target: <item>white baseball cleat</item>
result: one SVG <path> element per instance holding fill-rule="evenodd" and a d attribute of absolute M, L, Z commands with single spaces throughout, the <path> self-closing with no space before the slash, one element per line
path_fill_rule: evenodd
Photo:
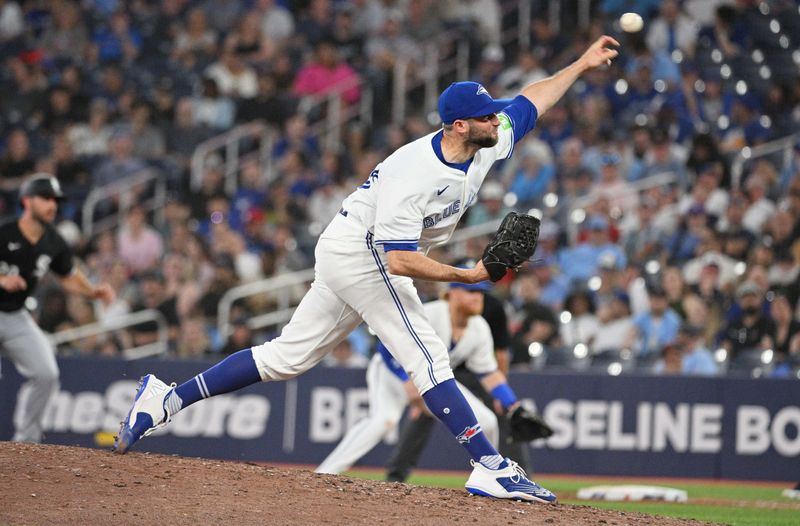
<path fill-rule="evenodd" d="M 141 380 L 132 407 L 127 416 L 122 422 L 118 435 L 115 437 L 114 452 L 124 454 L 136 442 L 141 438 L 150 434 L 157 429 L 167 424 L 172 419 L 164 405 L 165 399 L 173 390 L 176 384 L 168 385 L 151 374 L 146 374 Z"/>
<path fill-rule="evenodd" d="M 514 461 L 506 459 L 509 465 L 505 469 L 492 470 L 471 459 L 473 470 L 465 486 L 468 492 L 475 495 L 506 499 L 530 501 L 546 503 L 554 503 L 557 499 L 556 495 L 527 478 L 525 471 Z"/>

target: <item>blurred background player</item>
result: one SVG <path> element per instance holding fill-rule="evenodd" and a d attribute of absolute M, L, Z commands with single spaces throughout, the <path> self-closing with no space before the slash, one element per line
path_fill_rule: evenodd
<path fill-rule="evenodd" d="M 19 219 L 0 223 L 0 353 L 11 361 L 26 380 L 18 393 L 13 441 L 38 443 L 43 439 L 42 421 L 47 404 L 59 387 L 59 373 L 54 349 L 27 309 L 25 300 L 33 294 L 40 279 L 50 270 L 59 276 L 62 286 L 69 292 L 77 293 L 89 298 L 101 299 L 109 305 L 116 295 L 108 284 L 93 286 L 80 269 L 75 268 L 70 248 L 52 224 L 58 211 L 58 203 L 63 195 L 58 179 L 48 174 L 36 174 L 24 182 L 19 192 L 23 211 Z"/>

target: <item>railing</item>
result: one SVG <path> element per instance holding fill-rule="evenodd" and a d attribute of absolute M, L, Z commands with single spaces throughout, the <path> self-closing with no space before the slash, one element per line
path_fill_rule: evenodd
<path fill-rule="evenodd" d="M 275 176 L 272 157 L 273 135 L 268 125 L 262 121 L 253 121 L 239 126 L 205 141 L 197 146 L 192 156 L 191 163 L 191 189 L 197 192 L 202 186 L 206 160 L 213 154 L 222 154 L 224 158 L 224 190 L 229 195 L 233 195 L 238 187 L 238 176 L 242 162 L 242 153 L 240 149 L 242 140 L 247 139 L 258 141 L 258 149 L 255 153 L 258 158 L 264 183 L 270 183 Z"/>
<path fill-rule="evenodd" d="M 629 184 L 625 191 L 615 193 L 613 198 L 618 199 L 630 196 L 637 195 L 642 191 L 671 184 L 678 182 L 678 178 L 677 174 L 671 173 L 664 173 L 651 176 Z M 595 193 L 593 192 L 574 201 L 571 205 L 568 216 L 568 225 L 567 227 L 571 240 L 576 238 L 579 225 L 586 219 L 585 209 L 595 203 L 604 196 L 602 193 Z"/>
<path fill-rule="evenodd" d="M 167 353 L 168 347 L 168 327 L 165 317 L 160 311 L 153 309 L 148 309 L 124 315 L 115 316 L 105 321 L 88 324 L 47 335 L 54 347 L 65 343 L 91 337 L 148 322 L 155 322 L 157 326 L 157 332 L 158 336 L 155 342 L 123 350 L 122 357 L 127 360 L 133 360 L 150 356 Z"/>
<path fill-rule="evenodd" d="M 320 142 L 328 149 L 338 151 L 341 147 L 341 128 L 350 121 L 356 120 L 369 127 L 372 123 L 374 94 L 370 85 L 359 78 L 345 80 L 330 87 L 331 91 L 324 96 L 307 96 L 302 99 L 298 111 L 308 117 L 317 114 L 323 114 L 324 118 L 310 125 L 311 131 L 320 138 Z M 358 86 L 360 93 L 359 103 L 350 105 L 342 103 L 342 93 Z"/>
<path fill-rule="evenodd" d="M 424 113 L 435 112 L 440 88 L 440 82 L 442 78 L 455 72 L 457 78 L 466 79 L 469 75 L 469 43 L 465 40 L 459 38 L 459 31 L 449 31 L 439 37 L 436 42 L 425 45 L 421 73 L 417 78 L 410 79 L 408 72 L 411 60 L 405 59 L 398 60 L 395 64 L 393 72 L 392 103 L 392 121 L 396 123 L 402 122 L 406 118 L 408 97 L 409 92 L 424 86 Z M 440 57 L 441 42 L 449 40 L 456 41 L 456 53 L 451 59 L 444 59 Z"/>
<path fill-rule="evenodd" d="M 314 276 L 314 268 L 304 270 L 282 274 L 231 288 L 222 296 L 218 304 L 218 311 L 217 324 L 220 337 L 226 340 L 230 333 L 230 312 L 235 301 L 247 297 L 263 294 L 271 294 L 281 291 L 276 295 L 277 307 L 272 313 L 250 318 L 247 323 L 250 328 L 255 329 L 287 321 L 294 309 L 289 307 L 291 300 L 291 287 L 310 283 Z"/>
<path fill-rule="evenodd" d="M 392 107 L 392 121 L 396 123 L 402 122 L 407 115 L 408 97 L 412 90 L 424 87 L 424 114 L 435 111 L 442 79 L 455 73 L 456 78 L 465 80 L 470 77 L 469 67 L 470 59 L 469 42 L 463 39 L 463 34 L 458 30 L 451 30 L 437 37 L 435 41 L 425 45 L 422 74 L 414 79 L 408 78 L 409 60 L 397 60 L 393 72 Z M 504 47 L 513 47 L 515 43 L 518 49 L 527 49 L 530 45 L 530 28 L 532 19 L 531 0 L 516 0 L 502 3 L 502 19 L 516 18 L 516 26 L 505 28 L 499 40 Z M 547 0 L 547 16 L 549 22 L 557 31 L 560 25 L 562 11 L 561 0 Z M 578 0 L 577 11 L 578 28 L 585 28 L 589 26 L 591 13 L 591 0 Z M 457 46 L 455 57 L 448 59 L 440 56 L 440 50 L 444 48 L 446 42 L 455 42 Z"/>
<path fill-rule="evenodd" d="M 83 207 L 82 231 L 84 238 L 88 239 L 95 233 L 111 229 L 121 224 L 121 219 L 135 202 L 142 205 L 146 211 L 155 211 L 154 223 L 160 227 L 164 221 L 163 212 L 167 194 L 166 189 L 166 182 L 157 169 L 147 168 L 135 174 L 107 185 L 93 189 L 85 199 Z M 94 221 L 94 214 L 97 207 L 103 201 L 114 197 L 118 197 L 117 210 L 114 214 Z M 152 182 L 154 186 L 154 196 L 148 201 L 142 202 L 137 199 L 134 190 L 143 188 Z"/>
<path fill-rule="evenodd" d="M 800 143 L 800 133 L 796 133 L 785 137 L 752 147 L 746 147 L 734 157 L 731 167 L 732 187 L 736 189 L 740 188 L 745 163 L 752 161 L 758 158 L 783 151 L 783 169 L 787 168 L 791 163 L 792 159 L 792 151 L 795 145 Z"/>
<path fill-rule="evenodd" d="M 529 30 L 532 19 L 532 15 L 530 7 L 532 3 L 528 0 L 520 0 L 516 3 L 517 21 L 517 28 L 519 36 L 518 43 L 520 48 L 528 47 L 530 45 L 529 38 L 530 33 Z M 548 23 L 556 33 L 561 30 L 562 0 L 547 0 L 547 7 L 546 14 Z M 591 19 L 591 8 L 592 0 L 577 0 L 577 29 L 584 29 L 589 26 Z M 506 36 L 515 28 L 511 28 L 504 33 L 504 43 L 510 39 Z M 508 3 L 513 5 L 513 1 Z"/>

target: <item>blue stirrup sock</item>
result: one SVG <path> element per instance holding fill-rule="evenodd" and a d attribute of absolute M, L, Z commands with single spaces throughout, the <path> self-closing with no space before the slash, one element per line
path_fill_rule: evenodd
<path fill-rule="evenodd" d="M 458 441 L 468 452 L 475 461 L 479 462 L 489 469 L 504 469 L 508 464 L 487 439 L 471 408 L 458 387 L 454 379 L 450 379 L 435 386 L 422 395 L 423 399 L 433 415 L 443 422 Z"/>
<path fill-rule="evenodd" d="M 240 389 L 261 381 L 261 379 L 250 348 L 234 353 L 209 369 L 178 386 L 165 400 L 165 406 L 171 415 L 188 406 L 200 400 L 213 396 L 226 393 Z"/>

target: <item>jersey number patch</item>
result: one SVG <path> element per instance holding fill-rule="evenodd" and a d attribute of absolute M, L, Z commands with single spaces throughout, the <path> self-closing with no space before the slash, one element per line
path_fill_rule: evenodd
<path fill-rule="evenodd" d="M 371 187 L 372 183 L 378 179 L 379 175 L 379 170 L 375 168 L 370 174 L 367 179 L 363 184 L 358 187 L 361 189 L 368 189 Z"/>

